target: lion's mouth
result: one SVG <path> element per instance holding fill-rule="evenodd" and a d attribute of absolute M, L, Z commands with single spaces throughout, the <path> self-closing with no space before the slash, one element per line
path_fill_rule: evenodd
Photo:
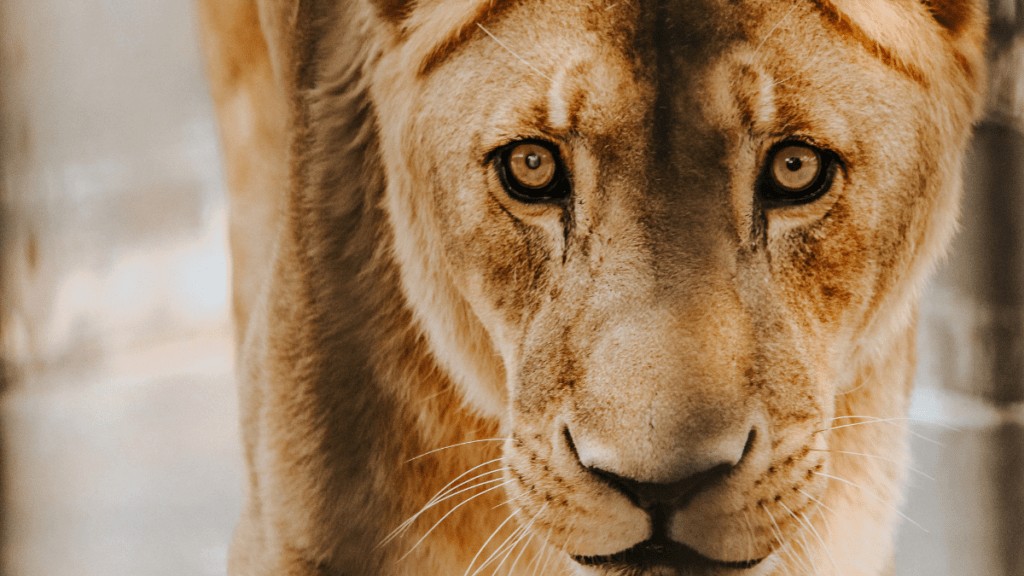
<path fill-rule="evenodd" d="M 718 569 L 741 570 L 752 568 L 762 562 L 764 558 L 742 561 L 722 561 L 709 558 L 687 546 L 667 539 L 660 535 L 622 551 L 611 555 L 599 556 L 573 556 L 574 560 L 582 565 L 587 566 L 637 570 L 664 568 L 676 569 L 681 573 L 689 574 L 695 571 Z"/>

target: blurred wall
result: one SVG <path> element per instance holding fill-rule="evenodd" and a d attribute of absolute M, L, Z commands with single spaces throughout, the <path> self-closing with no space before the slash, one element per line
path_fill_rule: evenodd
<path fill-rule="evenodd" d="M 205 79 L 201 72 L 191 6 L 188 1 L 93 0 L 6 0 L 0 4 L 0 130 L 2 211 L 3 322 L 0 329 L 5 361 L 21 368 L 87 362 L 103 354 L 125 351 L 176 335 L 221 329 L 225 322 L 227 257 L 216 225 L 224 211 L 219 162 Z"/>
<path fill-rule="evenodd" d="M 932 481 L 912 473 L 908 513 L 930 531 L 926 533 L 905 523 L 901 531 L 899 573 L 903 576 L 1024 576 L 1024 0 L 991 0 L 990 49 L 991 76 L 986 116 L 979 125 L 967 160 L 961 229 L 949 257 L 923 300 L 919 343 L 920 361 L 914 409 L 914 451 L 918 467 L 936 478 Z"/>
<path fill-rule="evenodd" d="M 991 77 L 986 117 L 976 129 L 974 143 L 966 165 L 965 192 L 960 232 L 949 260 L 935 282 L 935 304 L 928 309 L 933 336 L 927 343 L 937 351 L 936 378 L 942 386 L 977 396 L 999 405 L 1007 405 L 1024 401 L 1024 232 L 1024 0 L 993 0 L 990 30 Z"/>
<path fill-rule="evenodd" d="M 242 482 L 228 309 L 228 265 L 225 204 L 215 127 L 201 64 L 192 3 L 187 0 L 4 0 L 0 2 L 0 360 L 7 366 L 8 384 L 0 399 L 0 501 L 2 505 L 1 573 L 6 576 L 216 576 L 225 574 L 227 544 L 240 507 Z"/>

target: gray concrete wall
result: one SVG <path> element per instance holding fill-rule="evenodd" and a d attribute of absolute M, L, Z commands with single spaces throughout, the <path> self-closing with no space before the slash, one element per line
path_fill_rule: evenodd
<path fill-rule="evenodd" d="M 0 571 L 4 576 L 213 576 L 225 574 L 227 543 L 240 507 L 242 482 L 228 314 L 226 216 L 215 130 L 189 0 L 0 0 L 0 358 L 7 366 L 6 390 L 0 398 L 0 492 L 2 516 Z"/>
<path fill-rule="evenodd" d="M 948 261 L 939 272 L 923 303 L 918 384 L 912 416 L 916 417 L 914 450 L 918 468 L 931 472 L 936 481 L 915 477 L 908 492 L 908 513 L 931 530 L 929 534 L 904 524 L 900 542 L 899 573 L 903 576 L 1024 575 L 1024 0 L 992 0 L 990 60 L 992 66 L 986 118 L 978 127 L 966 167 L 962 227 Z"/>

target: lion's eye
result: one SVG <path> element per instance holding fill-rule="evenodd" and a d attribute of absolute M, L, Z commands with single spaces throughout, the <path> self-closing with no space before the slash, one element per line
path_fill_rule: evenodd
<path fill-rule="evenodd" d="M 770 153 L 760 188 L 761 195 L 764 200 L 787 204 L 800 204 L 810 202 L 823 195 L 830 188 L 834 174 L 833 166 L 835 159 L 834 154 L 803 143 L 790 142 L 779 145 Z"/>
<path fill-rule="evenodd" d="M 536 140 L 527 140 L 512 143 L 501 149 L 497 157 L 497 167 L 503 185 L 511 196 L 523 202 L 543 202 L 560 200 L 568 196 L 569 190 L 568 182 L 557 151 L 553 144 Z"/>

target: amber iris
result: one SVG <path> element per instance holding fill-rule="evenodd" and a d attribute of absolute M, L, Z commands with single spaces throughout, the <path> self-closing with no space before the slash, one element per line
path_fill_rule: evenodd
<path fill-rule="evenodd" d="M 798 145 L 787 145 L 776 151 L 771 161 L 771 167 L 770 174 L 775 186 L 782 191 L 797 193 L 806 190 L 817 181 L 822 169 L 822 162 L 818 151 L 808 146 Z"/>
<path fill-rule="evenodd" d="M 515 184 L 530 189 L 544 189 L 552 183 L 556 175 L 558 167 L 557 159 L 549 149 L 539 144 L 529 142 L 516 145 L 510 152 L 508 158 L 508 174 Z"/>

